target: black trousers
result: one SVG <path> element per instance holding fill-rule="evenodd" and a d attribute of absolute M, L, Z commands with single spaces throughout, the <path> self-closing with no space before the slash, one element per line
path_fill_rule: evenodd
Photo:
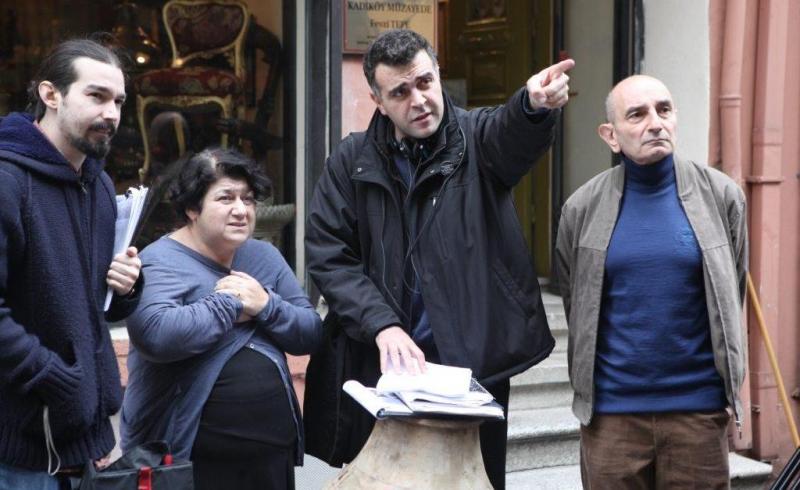
<path fill-rule="evenodd" d="M 490 482 L 495 490 L 505 490 L 507 432 L 508 424 L 507 420 L 510 389 L 510 381 L 506 379 L 493 385 L 484 386 L 495 398 L 498 403 L 503 406 L 505 419 L 501 421 L 485 421 L 480 428 L 480 439 L 481 451 L 485 468 Z"/>

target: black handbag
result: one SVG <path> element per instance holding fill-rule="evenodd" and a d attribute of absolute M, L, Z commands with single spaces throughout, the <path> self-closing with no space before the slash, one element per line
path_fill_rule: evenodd
<path fill-rule="evenodd" d="M 322 346 L 316 352 L 311 354 L 306 373 L 303 418 L 305 433 L 305 452 L 337 468 L 351 462 L 359 452 L 370 435 L 375 419 L 341 389 L 346 380 L 355 379 L 368 386 L 375 386 L 379 375 L 378 348 L 354 340 L 347 336 L 339 325 L 335 314 L 331 312 L 326 317 L 323 323 L 325 334 Z"/>
<path fill-rule="evenodd" d="M 186 461 L 174 461 L 169 449 L 168 443 L 164 441 L 152 441 L 135 447 L 121 456 L 118 460 L 102 470 L 97 470 L 92 462 L 87 463 L 78 490 L 194 490 L 192 462 Z"/>

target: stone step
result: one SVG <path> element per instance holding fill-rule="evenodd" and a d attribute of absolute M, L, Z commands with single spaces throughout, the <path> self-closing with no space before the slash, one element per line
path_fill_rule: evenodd
<path fill-rule="evenodd" d="M 731 479 L 731 487 L 735 490 L 760 490 L 764 488 L 766 483 L 772 474 L 772 465 L 742 456 L 735 453 L 730 453 L 729 460 Z"/>
<path fill-rule="evenodd" d="M 548 291 L 545 289 L 541 289 L 541 294 L 543 302 L 546 306 L 550 304 L 556 304 L 561 305 L 562 303 L 561 296 Z"/>
<path fill-rule="evenodd" d="M 518 490 L 582 490 L 579 465 L 575 465 L 548 467 L 507 473 L 506 480 L 507 488 Z M 729 458 L 731 481 L 731 489 L 736 490 L 759 490 L 763 488 L 772 471 L 771 465 L 750 459 L 731 452 Z"/>
<path fill-rule="evenodd" d="M 556 341 L 554 352 L 562 352 L 566 351 L 568 332 L 566 318 L 561 298 L 550 293 L 543 293 L 542 296 L 548 322 L 552 334 Z"/>
<path fill-rule="evenodd" d="M 506 471 L 520 471 L 529 469 L 578 464 L 579 423 L 568 407 L 556 407 L 519 410 L 514 410 L 509 413 L 508 442 Z"/>
<path fill-rule="evenodd" d="M 506 473 L 506 487 L 510 489 L 519 490 L 578 490 L 582 489 L 580 474 L 580 469 L 578 464 L 563 466 L 557 466 L 510 472 Z"/>
<path fill-rule="evenodd" d="M 520 410 L 542 408 L 553 408 L 560 407 L 566 409 L 570 409 L 573 397 L 573 392 L 568 382 L 556 383 L 537 385 L 524 385 L 516 387 L 512 386 L 509 405 L 509 410 L 513 411 Z"/>
<path fill-rule="evenodd" d="M 572 402 L 572 390 L 568 380 L 566 352 L 554 352 L 551 356 L 535 366 L 511 379 L 510 410 L 555 407 L 569 407 Z"/>
<path fill-rule="evenodd" d="M 552 383 L 568 382 L 567 360 L 567 356 L 566 352 L 557 352 L 552 354 L 547 358 L 538 364 L 523 372 L 512 377 L 510 381 L 511 386 L 530 385 Z"/>
<path fill-rule="evenodd" d="M 567 348 L 568 336 L 568 330 L 565 328 L 554 328 L 553 322 L 550 322 L 551 333 L 555 340 L 555 345 L 552 353 L 566 352 Z"/>

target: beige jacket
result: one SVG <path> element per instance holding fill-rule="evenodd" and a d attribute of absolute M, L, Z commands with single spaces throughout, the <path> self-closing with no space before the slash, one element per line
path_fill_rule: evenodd
<path fill-rule="evenodd" d="M 739 392 L 746 370 L 746 339 L 743 334 L 741 315 L 745 291 L 748 248 L 745 199 L 741 188 L 729 177 L 715 169 L 674 157 L 678 196 L 702 251 L 704 275 L 715 365 L 724 383 L 728 402 L 733 409 L 738 425 L 741 419 L 742 411 Z M 558 232 L 556 250 L 556 268 L 569 328 L 568 359 L 571 384 L 574 390 L 573 411 L 582 424 L 588 425 L 593 414 L 594 380 L 597 335 L 607 249 L 617 218 L 624 187 L 624 165 L 619 165 L 596 176 L 577 190 L 563 206 Z"/>

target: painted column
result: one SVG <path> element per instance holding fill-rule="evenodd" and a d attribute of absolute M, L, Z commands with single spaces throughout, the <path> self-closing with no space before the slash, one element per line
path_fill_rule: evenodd
<path fill-rule="evenodd" d="M 753 158 L 751 174 L 744 177 L 750 188 L 751 271 L 762 305 L 764 316 L 773 344 L 781 347 L 783 335 L 794 340 L 793 332 L 781 332 L 778 326 L 778 297 L 780 282 L 781 252 L 780 248 L 781 220 L 781 192 L 784 131 L 784 102 L 789 19 L 788 2 L 781 0 L 762 0 L 759 4 L 754 118 L 753 131 Z M 758 331 L 752 327 L 750 336 L 751 376 L 754 412 L 753 447 L 759 458 L 776 458 L 781 447 L 791 443 L 776 388 L 775 380 Z M 788 366 L 785 362 L 780 365 L 785 373 Z M 751 313 L 750 324 L 755 325 L 755 318 Z"/>

